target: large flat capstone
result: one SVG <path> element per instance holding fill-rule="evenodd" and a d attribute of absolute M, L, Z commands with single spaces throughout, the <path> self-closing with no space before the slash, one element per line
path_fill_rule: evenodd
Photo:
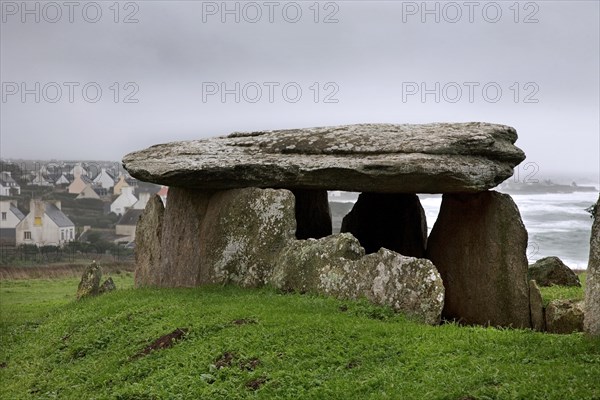
<path fill-rule="evenodd" d="M 477 122 L 465 123 L 436 123 L 419 125 L 365 124 L 315 128 L 235 133 L 228 136 L 156 145 L 125 155 L 123 165 L 132 176 L 141 180 L 172 186 L 200 189 L 219 190 L 250 187 L 269 188 L 335 190 L 386 193 L 432 193 L 477 192 L 493 188 L 513 174 L 513 168 L 526 157 L 514 144 L 517 138 L 516 130 L 509 126 Z"/>

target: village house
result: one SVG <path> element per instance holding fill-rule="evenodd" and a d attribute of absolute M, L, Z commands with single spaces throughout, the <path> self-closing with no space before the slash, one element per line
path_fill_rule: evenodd
<path fill-rule="evenodd" d="M 106 168 L 101 168 L 101 170 L 99 174 L 93 179 L 93 182 L 100 185 L 101 186 L 105 189 L 111 189 L 115 185 L 115 181 L 113 176 L 108 172 L 107 172 Z"/>
<path fill-rule="evenodd" d="M 148 202 L 153 194 L 149 192 L 141 192 L 139 193 L 138 194 L 138 200 L 136 203 L 135 202 L 131 208 L 134 209 L 144 210 Z"/>
<path fill-rule="evenodd" d="M 0 245 L 16 245 L 16 226 L 25 216 L 17 207 L 16 201 L 0 201 Z"/>
<path fill-rule="evenodd" d="M 144 210 L 136 209 L 128 209 L 116 224 L 115 231 L 116 235 L 121 236 L 117 241 L 132 243 L 135 239 L 136 226 L 138 221 Z"/>
<path fill-rule="evenodd" d="M 61 173 L 61 174 L 56 176 L 54 181 L 55 185 L 69 185 L 71 182 L 73 177 L 70 177 L 66 174 L 65 173 Z"/>
<path fill-rule="evenodd" d="M 74 176 L 74 178 L 76 178 L 82 176 L 89 176 L 88 172 L 85 167 L 83 167 L 81 163 L 78 163 L 73 166 L 69 172 L 69 174 Z"/>
<path fill-rule="evenodd" d="M 30 212 L 16 225 L 16 244 L 34 244 L 38 246 L 52 245 L 57 246 L 61 246 L 75 239 L 75 224 L 62 212 L 60 201 L 46 202 L 39 200 L 31 200 L 30 205 Z"/>
<path fill-rule="evenodd" d="M 87 185 L 91 185 L 93 182 L 85 175 L 78 175 L 80 176 L 75 176 L 73 182 L 69 185 L 68 189 L 68 193 L 75 194 L 79 194 L 84 190 Z"/>
<path fill-rule="evenodd" d="M 111 203 L 110 207 L 110 211 L 118 215 L 122 215 L 139 200 L 133 195 L 134 188 L 130 186 L 121 188 L 121 194 Z"/>
<path fill-rule="evenodd" d="M 31 183 L 32 185 L 41 186 L 53 186 L 53 183 L 51 179 L 46 175 L 40 172 L 39 172 L 37 173 L 36 173 L 34 178 Z"/>
<path fill-rule="evenodd" d="M 14 180 L 10 171 L 2 171 L 0 174 L 0 196 L 6 196 L 19 195 L 21 190 L 19 184 Z"/>
<path fill-rule="evenodd" d="M 116 195 L 120 195 L 121 193 L 121 189 L 124 187 L 128 187 L 130 186 L 125 177 L 125 175 L 120 175 L 119 179 L 118 180 L 115 184 L 113 188 L 113 193 Z"/>
<path fill-rule="evenodd" d="M 75 200 L 84 199 L 100 199 L 100 194 L 95 189 L 95 185 L 93 184 L 87 184 L 84 188 L 78 195 Z M 99 187 L 97 187 L 101 189 L 103 188 Z"/>

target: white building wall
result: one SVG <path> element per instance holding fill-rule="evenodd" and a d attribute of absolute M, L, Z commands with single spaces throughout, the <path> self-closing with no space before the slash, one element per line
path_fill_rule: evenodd
<path fill-rule="evenodd" d="M 127 236 L 130 238 L 128 239 L 119 239 L 122 240 L 126 240 L 131 241 L 135 240 L 136 225 L 116 225 L 115 229 L 115 233 L 120 236 Z"/>
<path fill-rule="evenodd" d="M 10 194 L 10 187 L 6 187 L 1 184 L 0 185 L 0 196 L 9 196 Z"/>
<path fill-rule="evenodd" d="M 144 210 L 146 206 L 152 195 L 151 193 L 145 192 L 141 192 L 143 193 L 139 193 L 139 198 L 137 202 L 131 207 L 134 209 L 139 209 Z"/>
<path fill-rule="evenodd" d="M 15 228 L 20 221 L 15 214 L 10 211 L 11 203 L 10 201 L 0 201 L 0 228 Z"/>
<path fill-rule="evenodd" d="M 127 209 L 133 206 L 138 200 L 133 194 L 134 188 L 130 187 L 123 187 L 121 191 L 121 195 L 114 200 L 110 207 L 110 211 L 118 215 L 123 215 Z"/>

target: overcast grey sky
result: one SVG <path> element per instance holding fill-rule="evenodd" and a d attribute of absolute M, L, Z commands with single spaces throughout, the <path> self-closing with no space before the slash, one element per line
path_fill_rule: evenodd
<path fill-rule="evenodd" d="M 514 126 L 520 135 L 517 143 L 542 172 L 586 173 L 597 174 L 600 168 L 599 115 L 599 1 L 475 2 L 436 2 L 370 1 L 226 2 L 178 1 L 96 2 L 26 2 L 2 1 L 1 33 L 1 158 L 120 160 L 125 153 L 157 143 L 206 137 L 238 131 L 306 127 L 367 122 L 420 123 L 443 121 L 488 121 Z"/>

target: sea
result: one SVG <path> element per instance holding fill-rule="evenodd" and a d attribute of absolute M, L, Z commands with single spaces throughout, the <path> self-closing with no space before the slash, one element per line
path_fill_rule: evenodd
<path fill-rule="evenodd" d="M 589 254 L 589 245 L 592 222 L 591 215 L 585 210 L 598 200 L 599 191 L 588 191 L 586 192 L 518 194 L 509 193 L 518 207 L 529 237 L 527 252 L 528 261 L 532 263 L 541 258 L 549 256 L 557 256 L 572 269 L 581 270 L 587 269 Z M 441 195 L 419 195 L 423 207 L 426 215 L 429 233 L 437 217 L 441 203 Z M 349 210 L 358 197 L 358 193 L 340 192 L 329 192 L 330 202 L 342 203 Z M 337 207 L 332 207 L 332 214 L 334 226 L 334 233 L 339 232 L 339 228 L 344 211 L 340 211 L 339 203 Z"/>

